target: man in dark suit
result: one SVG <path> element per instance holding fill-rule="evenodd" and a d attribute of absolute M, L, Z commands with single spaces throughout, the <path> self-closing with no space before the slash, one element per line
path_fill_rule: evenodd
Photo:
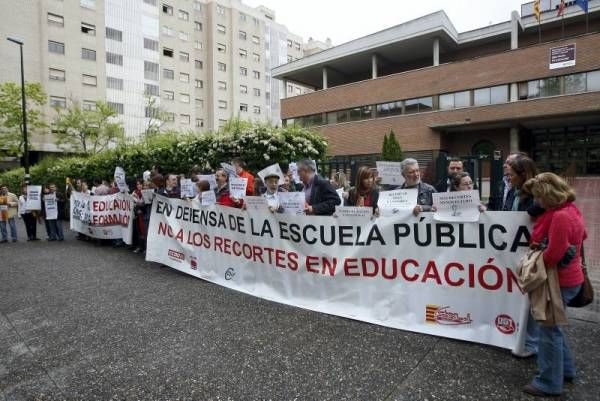
<path fill-rule="evenodd" d="M 335 211 L 335 207 L 341 203 L 340 198 L 335 190 L 328 180 L 322 178 L 317 175 L 315 162 L 311 160 L 304 160 L 297 163 L 298 169 L 298 174 L 303 184 L 303 191 L 305 195 L 306 202 L 305 207 L 305 213 L 308 215 L 332 215 Z"/>

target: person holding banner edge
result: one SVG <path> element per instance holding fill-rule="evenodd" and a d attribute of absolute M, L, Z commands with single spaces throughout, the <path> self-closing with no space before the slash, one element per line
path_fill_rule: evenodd
<path fill-rule="evenodd" d="M 225 206 L 237 208 L 243 208 L 243 200 L 231 197 L 229 189 L 229 176 L 224 169 L 220 168 L 215 173 L 215 178 L 217 185 L 215 189 L 216 202 L 220 205 Z"/>
<path fill-rule="evenodd" d="M 405 181 L 398 189 L 409 189 L 414 188 L 418 189 L 417 204 L 413 210 L 413 214 L 416 216 L 422 212 L 427 212 L 432 210 L 433 201 L 432 194 L 436 191 L 434 187 L 421 181 L 420 171 L 418 161 L 412 158 L 407 158 L 402 161 L 400 165 L 401 171 Z"/>

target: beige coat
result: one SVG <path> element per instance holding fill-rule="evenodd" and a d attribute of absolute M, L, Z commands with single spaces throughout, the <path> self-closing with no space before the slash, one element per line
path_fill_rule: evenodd
<path fill-rule="evenodd" d="M 546 268 L 543 259 L 543 250 L 532 250 L 522 257 L 517 270 L 517 274 L 520 286 L 529 296 L 531 313 L 534 319 L 540 324 L 549 326 L 569 324 L 567 318 L 563 304 L 558 277 L 557 269 L 553 266 Z"/>
<path fill-rule="evenodd" d="M 8 192 L 7 195 L 0 195 L 0 204 L 8 208 L 4 212 L 4 209 L 0 214 L 0 221 L 5 221 L 14 218 L 17 214 L 19 201 L 17 196 L 15 194 Z"/>

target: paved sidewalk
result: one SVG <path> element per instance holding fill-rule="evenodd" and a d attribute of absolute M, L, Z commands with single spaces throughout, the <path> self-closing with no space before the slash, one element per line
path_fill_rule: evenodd
<path fill-rule="evenodd" d="M 64 243 L 47 242 L 4 244 L 0 248 L 0 400 L 403 400 L 475 400 L 531 400 L 520 390 L 536 372 L 535 360 L 515 360 L 507 350 L 386 328 L 273 303 L 232 291 L 145 261 L 141 257 L 123 249 L 114 249 L 76 241 L 69 232 Z M 600 382 L 597 375 L 600 364 L 600 326 L 597 322 L 574 319 L 567 330 L 579 370 L 577 384 L 567 386 L 563 400 L 584 401 L 600 400 Z"/>

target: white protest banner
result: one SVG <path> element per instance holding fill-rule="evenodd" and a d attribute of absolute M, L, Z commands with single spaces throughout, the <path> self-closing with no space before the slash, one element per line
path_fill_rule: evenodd
<path fill-rule="evenodd" d="M 145 204 L 151 204 L 154 196 L 154 190 L 152 189 L 143 189 L 142 192 L 142 196 Z"/>
<path fill-rule="evenodd" d="M 371 207 L 342 206 L 336 206 L 334 215 L 337 217 L 349 217 L 364 218 L 368 218 L 372 217 L 373 213 L 373 208 Z"/>
<path fill-rule="evenodd" d="M 181 179 L 180 182 L 180 194 L 181 198 L 188 198 L 190 199 L 196 196 L 194 189 L 195 186 L 191 179 Z"/>
<path fill-rule="evenodd" d="M 280 215 L 267 212 L 246 213 L 237 209 L 219 206 L 202 207 L 195 201 L 189 202 L 157 196 L 153 204 L 148 237 L 146 260 L 168 265 L 178 270 L 229 288 L 266 299 L 312 310 L 390 327 L 514 349 L 523 343 L 528 312 L 527 297 L 519 289 L 515 272 L 519 258 L 527 252 L 530 225 L 527 213 L 505 212 L 486 212 L 476 224 L 434 222 L 431 213 L 422 213 L 417 217 L 410 214 L 369 220 L 346 218 L 341 221 L 333 217 Z"/>
<path fill-rule="evenodd" d="M 70 229 L 94 238 L 105 239 L 121 239 L 127 244 L 132 244 L 133 220 L 133 212 L 135 201 L 131 195 L 123 193 L 101 196 L 92 196 L 74 191 L 71 195 L 70 203 L 71 209 Z"/>
<path fill-rule="evenodd" d="M 403 176 L 401 171 L 400 162 L 382 161 L 376 161 L 378 176 L 382 178 L 381 183 L 391 185 L 402 185 L 405 180 Z"/>
<path fill-rule="evenodd" d="M 237 177 L 237 173 L 235 168 L 233 165 L 223 162 L 219 164 L 221 165 L 221 167 L 226 171 L 230 178 L 233 177 Z"/>
<path fill-rule="evenodd" d="M 403 211 L 412 211 L 417 204 L 418 189 L 398 189 L 400 190 L 386 191 L 379 192 L 378 206 L 382 215 L 387 216 L 400 213 Z"/>
<path fill-rule="evenodd" d="M 337 190 L 336 188 L 336 193 L 337 193 L 340 199 L 340 205 L 344 205 L 344 196 L 343 198 L 344 189 L 342 188 L 338 188 Z"/>
<path fill-rule="evenodd" d="M 291 170 L 292 176 L 292 178 L 295 184 L 300 184 L 301 182 L 300 178 L 298 174 L 298 169 L 296 161 L 291 163 L 290 162 L 288 168 L 290 172 Z"/>
<path fill-rule="evenodd" d="M 32 185 L 27 185 L 27 195 L 26 210 L 41 210 L 41 198 L 42 186 Z"/>
<path fill-rule="evenodd" d="M 304 215 L 305 196 L 304 192 L 280 192 L 279 195 L 279 201 L 280 205 L 283 209 L 283 214 Z"/>
<path fill-rule="evenodd" d="M 461 191 L 451 192 L 433 193 L 433 205 L 436 209 L 434 215 L 434 219 L 438 221 L 453 222 L 477 222 L 480 216 L 479 206 L 480 206 L 479 192 L 474 189 L 469 191 Z"/>
<path fill-rule="evenodd" d="M 125 178 L 125 173 L 124 169 L 120 167 L 116 167 L 115 169 L 114 176 L 115 181 L 120 192 L 125 192 L 129 189 L 126 183 Z"/>
<path fill-rule="evenodd" d="M 278 178 L 278 185 L 283 185 L 285 182 L 283 173 L 278 163 L 275 164 L 271 165 L 260 171 L 257 174 L 264 183 L 267 176 L 273 175 L 276 175 Z"/>
<path fill-rule="evenodd" d="M 256 211 L 256 210 L 260 211 L 264 211 L 268 209 L 268 205 L 267 201 L 264 197 L 260 196 L 246 196 L 244 200 L 244 206 L 247 210 Z"/>
<path fill-rule="evenodd" d="M 209 183 L 211 191 L 217 187 L 216 179 L 214 174 L 209 174 L 211 175 L 198 175 L 198 181 L 206 181 Z"/>
<path fill-rule="evenodd" d="M 51 194 L 45 194 L 43 198 L 44 202 L 45 210 L 45 216 L 46 220 L 56 220 L 58 217 L 58 209 L 56 197 L 55 193 Z"/>
<path fill-rule="evenodd" d="M 201 193 L 201 205 L 204 206 L 208 206 L 216 204 L 216 195 L 214 191 L 210 190 L 209 191 L 205 191 Z"/>
<path fill-rule="evenodd" d="M 231 198 L 242 199 L 246 197 L 247 183 L 248 179 L 243 177 L 230 177 L 229 182 L 229 190 Z"/>

